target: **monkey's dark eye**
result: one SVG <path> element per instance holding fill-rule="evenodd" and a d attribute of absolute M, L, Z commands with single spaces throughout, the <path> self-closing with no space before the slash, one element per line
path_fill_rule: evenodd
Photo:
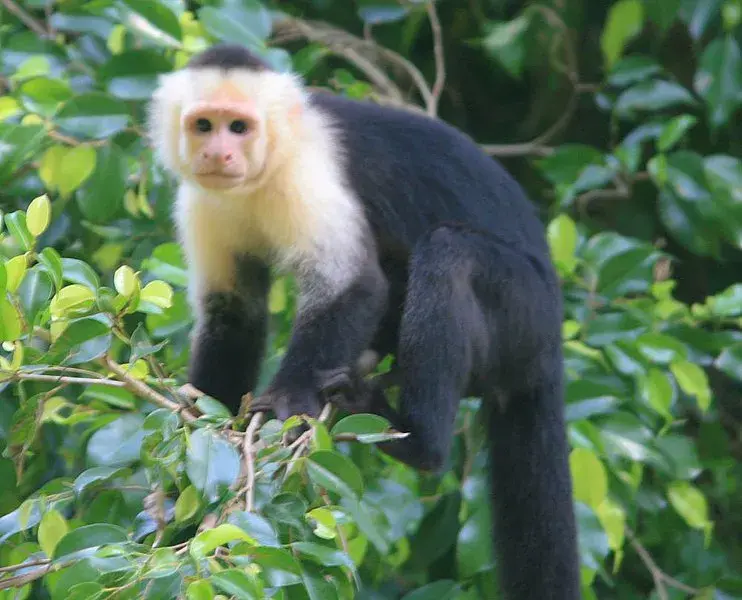
<path fill-rule="evenodd" d="M 248 128 L 247 123 L 243 120 L 235 120 L 230 123 L 229 127 L 230 131 L 236 134 L 242 134 L 246 132 Z"/>
<path fill-rule="evenodd" d="M 196 129 L 200 132 L 204 132 L 205 133 L 211 131 L 212 127 L 211 123 L 208 119 L 202 118 L 196 119 L 195 125 Z"/>

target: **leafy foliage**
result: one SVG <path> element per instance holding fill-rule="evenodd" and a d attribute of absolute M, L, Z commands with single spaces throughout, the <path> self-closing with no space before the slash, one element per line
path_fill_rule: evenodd
<path fill-rule="evenodd" d="M 416 473 L 378 452 L 374 444 L 394 434 L 379 416 L 324 414 L 291 446 L 282 437 L 298 420 L 285 423 L 232 415 L 214 398 L 192 396 L 182 389 L 192 318 L 185 298 L 186 271 L 171 223 L 172 184 L 153 164 L 142 129 L 145 105 L 158 76 L 184 64 L 192 53 L 219 39 L 251 44 L 278 69 L 292 69 L 338 92 L 436 108 L 436 49 L 445 50 L 447 75 L 440 102 L 441 118 L 466 124 L 474 137 L 516 137 L 515 121 L 540 124 L 556 109 L 556 126 L 533 132 L 533 141 L 488 150 L 514 159 L 508 164 L 546 208 L 546 232 L 565 298 L 566 402 L 585 598 L 742 598 L 742 528 L 739 394 L 742 389 L 742 287 L 738 282 L 742 237 L 740 137 L 740 4 L 738 0 L 614 1 L 585 15 L 560 3 L 526 4 L 507 14 L 493 2 L 437 2 L 437 16 L 426 2 L 318 0 L 270 5 L 253 0 L 66 0 L 12 0 L 0 14 L 0 342 L 0 543 L 0 598 L 403 598 L 407 600 L 496 598 L 483 434 L 477 426 L 478 399 L 462 401 L 451 470 L 439 478 Z M 274 373 L 288 334 L 295 301 L 292 279 L 279 277 L 271 290 L 271 348 L 261 376 L 261 387 Z M 343 48 L 369 49 L 350 33 L 362 23 L 403 60 L 371 69 Z M 444 42 L 425 26 L 438 18 Z M 529 103 L 534 113 L 521 119 L 512 112 Z M 268 42 L 283 27 L 285 48 Z M 279 9 L 311 20 L 279 18 Z"/>

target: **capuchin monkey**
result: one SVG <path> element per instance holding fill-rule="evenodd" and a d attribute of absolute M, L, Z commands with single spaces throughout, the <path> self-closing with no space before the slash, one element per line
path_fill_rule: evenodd
<path fill-rule="evenodd" d="M 295 75 L 276 72 L 241 45 L 217 45 L 194 57 L 184 69 L 162 76 L 151 105 L 150 128 L 158 159 L 180 182 L 174 214 L 190 273 L 189 294 L 196 320 L 188 382 L 237 411 L 242 396 L 255 388 L 266 341 L 269 268 L 293 271 L 301 288 L 292 335 L 277 374 L 257 402 L 271 406 L 279 420 L 299 413 L 317 417 L 322 410 L 322 374 L 346 370 L 353 374 L 365 351 L 395 355 L 401 382 L 399 410 L 394 410 L 374 392 L 372 406 L 410 436 L 384 444 L 382 450 L 418 469 L 440 471 L 448 459 L 458 405 L 462 396 L 481 396 L 487 410 L 494 526 L 501 586 L 507 600 L 574 600 L 580 597 L 579 566 L 563 405 L 562 311 L 560 286 L 551 262 L 543 228 L 534 208 L 513 178 L 459 130 L 426 116 L 306 89 Z"/>

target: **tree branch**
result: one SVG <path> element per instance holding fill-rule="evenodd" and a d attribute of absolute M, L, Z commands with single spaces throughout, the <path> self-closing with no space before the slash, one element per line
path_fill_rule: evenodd
<path fill-rule="evenodd" d="M 25 25 L 36 34 L 44 38 L 48 38 L 50 35 L 44 26 L 37 20 L 25 11 L 13 0 L 0 0 L 1 3 Z"/>
<path fill-rule="evenodd" d="M 433 0 L 426 3 L 426 8 L 433 36 L 434 44 L 434 51 L 436 72 L 435 79 L 431 94 L 431 98 L 427 108 L 429 116 L 436 116 L 438 109 L 438 103 L 444 87 L 446 78 L 445 59 L 442 30 L 436 7 Z"/>
<path fill-rule="evenodd" d="M 662 600 L 668 600 L 669 596 L 667 590 L 668 586 L 689 594 L 696 595 L 700 594 L 701 590 L 687 585 L 681 582 L 664 572 L 657 564 L 647 549 L 643 546 L 634 533 L 630 528 L 626 527 L 625 531 L 630 544 L 637 554 L 652 576 L 658 597 Z"/>

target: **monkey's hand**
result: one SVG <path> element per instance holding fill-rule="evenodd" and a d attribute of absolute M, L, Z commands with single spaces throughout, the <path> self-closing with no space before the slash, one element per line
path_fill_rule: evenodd
<path fill-rule="evenodd" d="M 294 390 L 274 389 L 269 389 L 253 400 L 247 409 L 251 412 L 266 411 L 273 412 L 277 419 L 284 421 L 295 415 L 305 415 L 316 418 L 321 414 L 322 404 L 320 396 L 315 389 L 305 389 L 299 388 Z"/>

